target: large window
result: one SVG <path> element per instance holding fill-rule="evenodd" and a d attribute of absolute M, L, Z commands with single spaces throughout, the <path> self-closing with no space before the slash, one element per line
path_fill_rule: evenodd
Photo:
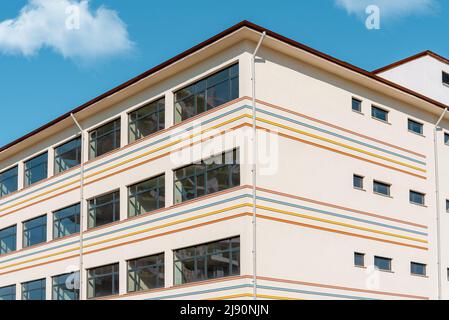
<path fill-rule="evenodd" d="M 37 280 L 23 283 L 22 286 L 22 300 L 45 300 L 46 298 L 46 280 L 44 279 L 39 279 L 41 280 Z"/>
<path fill-rule="evenodd" d="M 128 216 L 132 217 L 161 208 L 165 207 L 165 174 L 160 176 L 156 177 L 137 184 L 133 185 L 128 188 L 129 195 Z"/>
<path fill-rule="evenodd" d="M 187 87 L 180 90 L 175 93 L 175 124 L 230 101 L 239 97 L 239 66 L 236 64 L 210 76 Z"/>
<path fill-rule="evenodd" d="M 52 277 L 52 300 L 79 300 L 79 272 L 74 272 L 76 273 L 70 273 Z"/>
<path fill-rule="evenodd" d="M 48 165 L 48 156 L 47 152 L 46 152 L 34 158 L 29 160 L 24 163 L 24 179 L 25 187 L 33 184 L 47 178 L 48 172 L 47 173 Z"/>
<path fill-rule="evenodd" d="M 157 288 L 164 287 L 164 253 L 156 255 L 136 259 L 128 261 L 128 292 L 132 292 L 152 289 Z"/>
<path fill-rule="evenodd" d="M 233 238 L 196 246 L 174 251 L 174 281 L 176 285 L 198 281 L 223 277 L 236 275 L 240 275 L 240 237 Z"/>
<path fill-rule="evenodd" d="M 114 295 L 119 293 L 119 263 L 95 268 L 88 270 L 88 298 L 103 297 L 103 296 Z"/>
<path fill-rule="evenodd" d="M 54 223 L 53 224 L 53 238 L 55 239 L 70 235 L 79 232 L 80 228 L 80 204 L 76 204 L 71 206 L 54 212 L 53 219 Z"/>
<path fill-rule="evenodd" d="M 165 99 L 163 98 L 148 104 L 134 111 L 129 114 L 129 142 L 133 142 L 160 130 L 164 129 L 165 125 Z"/>
<path fill-rule="evenodd" d="M 185 201 L 240 185 L 240 166 L 238 162 L 238 150 L 234 150 L 203 161 L 197 164 L 190 165 L 176 170 L 174 174 L 175 182 L 175 203 L 179 203 Z"/>
<path fill-rule="evenodd" d="M 7 195 L 17 190 L 18 188 L 18 167 L 16 166 L 12 168 L 1 173 L 0 174 L 0 197 L 6 196 Z"/>
<path fill-rule="evenodd" d="M 47 240 L 47 216 L 45 215 L 40 217 L 27 221 L 23 223 L 23 247 L 27 247 L 41 243 L 46 242 Z"/>
<path fill-rule="evenodd" d="M 55 149 L 55 157 L 54 170 L 56 174 L 63 172 L 67 170 L 80 164 L 81 162 L 81 139 L 82 138 L 78 137 L 56 148 Z"/>
<path fill-rule="evenodd" d="M 1 287 L 0 290 L 0 301 L 12 300 L 16 300 L 16 285 L 9 285 L 11 286 Z"/>
<path fill-rule="evenodd" d="M 0 255 L 8 253 L 16 250 L 16 225 L 0 230 Z"/>
<path fill-rule="evenodd" d="M 89 137 L 89 160 L 102 155 L 116 149 L 120 147 L 120 125 L 121 127 L 120 119 L 117 119 L 98 128 L 90 132 Z"/>
<path fill-rule="evenodd" d="M 120 219 L 120 197 L 119 190 L 111 193 L 91 199 L 89 202 L 88 228 L 92 228 L 111 223 Z"/>

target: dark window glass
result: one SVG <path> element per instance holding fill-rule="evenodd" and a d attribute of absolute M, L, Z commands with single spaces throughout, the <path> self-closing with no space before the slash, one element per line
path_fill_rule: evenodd
<path fill-rule="evenodd" d="M 23 283 L 22 286 L 22 300 L 45 300 L 46 298 L 46 280 L 44 279 L 39 279 L 41 280 L 37 280 Z"/>
<path fill-rule="evenodd" d="M 175 123 L 182 121 L 235 99 L 239 96 L 238 82 L 239 78 L 239 68 L 238 63 L 232 66 L 210 76 L 191 85 L 180 90 L 175 93 Z"/>
<path fill-rule="evenodd" d="M 375 256 L 374 259 L 374 264 L 377 269 L 385 271 L 391 271 L 391 265 L 392 259 L 381 257 Z"/>
<path fill-rule="evenodd" d="M 133 142 L 160 130 L 164 129 L 165 125 L 165 99 L 163 98 L 148 104 L 134 111 L 129 114 L 129 142 Z"/>
<path fill-rule="evenodd" d="M 116 149 L 120 147 L 120 119 L 117 119 L 98 128 L 90 132 L 89 137 L 89 160 L 94 158 L 102 155 Z"/>
<path fill-rule="evenodd" d="M 16 285 L 9 285 L 11 286 L 1 287 L 0 290 L 0 301 L 7 301 L 16 300 Z"/>
<path fill-rule="evenodd" d="M 29 186 L 42 180 L 47 178 L 48 158 L 48 153 L 43 154 L 38 156 L 32 159 L 25 162 L 24 165 L 24 169 L 25 187 Z"/>
<path fill-rule="evenodd" d="M 411 203 L 415 204 L 424 205 L 425 203 L 425 195 L 421 193 L 414 191 L 410 191 L 410 193 L 409 198 Z"/>
<path fill-rule="evenodd" d="M 426 265 L 424 264 L 419 263 L 411 262 L 411 274 L 415 275 L 419 275 L 424 276 L 426 275 Z"/>
<path fill-rule="evenodd" d="M 444 143 L 447 145 L 449 145 L 449 134 L 447 133 L 445 133 L 444 136 Z"/>
<path fill-rule="evenodd" d="M 104 296 L 115 295 L 119 293 L 119 263 L 115 264 L 99 267 L 88 270 L 88 298 L 102 297 Z"/>
<path fill-rule="evenodd" d="M 56 148 L 55 149 L 55 174 L 60 173 L 65 171 L 80 164 L 81 162 L 81 137 L 72 140 Z"/>
<path fill-rule="evenodd" d="M 423 135 L 423 124 L 410 119 L 408 121 L 408 130 L 415 133 Z"/>
<path fill-rule="evenodd" d="M 358 175 L 354 175 L 353 178 L 353 184 L 354 188 L 361 189 L 363 189 L 364 185 L 363 187 L 363 182 L 364 178 L 363 177 Z"/>
<path fill-rule="evenodd" d="M 354 253 L 354 262 L 355 266 L 357 266 L 364 267 L 365 265 L 364 259 L 365 255 L 361 253 Z"/>
<path fill-rule="evenodd" d="M 361 112 L 362 110 L 362 101 L 359 100 L 355 98 L 353 98 L 352 101 L 352 110 L 357 112 Z"/>
<path fill-rule="evenodd" d="M 240 237 L 228 239 L 201 245 L 178 250 L 174 251 L 174 281 L 175 285 L 205 280 L 238 275 L 240 274 Z"/>
<path fill-rule="evenodd" d="M 117 221 L 120 219 L 120 199 L 119 190 L 111 193 L 101 196 L 89 200 L 89 207 L 88 228 L 96 227 Z"/>
<path fill-rule="evenodd" d="M 79 203 L 74 205 L 54 212 L 53 237 L 55 239 L 70 235 L 79 232 L 80 228 L 80 207 Z"/>
<path fill-rule="evenodd" d="M 18 187 L 18 167 L 16 166 L 12 168 L 1 173 L 0 174 L 0 197 L 1 197 L 5 196 L 15 191 L 17 191 Z"/>
<path fill-rule="evenodd" d="M 386 122 L 388 122 L 388 111 L 382 109 L 374 106 L 372 106 L 372 117 L 379 120 Z"/>
<path fill-rule="evenodd" d="M 446 211 L 449 212 L 449 200 L 446 200 Z"/>
<path fill-rule="evenodd" d="M 16 250 L 16 233 L 17 233 L 16 229 L 17 229 L 15 225 L 10 227 L 0 230 L 0 255 L 8 253 Z"/>
<path fill-rule="evenodd" d="M 390 193 L 391 185 L 384 183 L 376 181 L 374 181 L 373 184 L 373 191 L 378 194 L 387 195 L 385 196 L 390 196 Z"/>
<path fill-rule="evenodd" d="M 128 189 L 129 195 L 128 216 L 131 217 L 162 208 L 165 206 L 165 174 L 160 176 L 156 177 L 129 187 Z"/>
<path fill-rule="evenodd" d="M 23 223 L 23 247 L 27 247 L 41 243 L 46 242 L 47 240 L 47 219 L 46 215 L 27 221 Z"/>
<path fill-rule="evenodd" d="M 141 258 L 128 261 L 128 292 L 132 292 L 164 287 L 164 253 L 156 255 Z"/>
<path fill-rule="evenodd" d="M 70 273 L 52 277 L 52 300 L 79 300 L 79 272 L 74 272 L 76 273 Z"/>
<path fill-rule="evenodd" d="M 449 85 L 449 73 L 443 72 L 442 75 L 442 82 L 445 84 Z"/>
<path fill-rule="evenodd" d="M 179 203 L 184 201 L 193 199 L 204 195 L 213 193 L 240 185 L 240 166 L 238 162 L 238 150 L 234 150 L 200 162 L 201 163 L 190 165 L 175 171 L 175 203 Z"/>

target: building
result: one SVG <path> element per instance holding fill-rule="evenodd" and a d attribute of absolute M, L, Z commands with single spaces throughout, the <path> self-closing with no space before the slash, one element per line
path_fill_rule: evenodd
<path fill-rule="evenodd" d="M 447 87 L 441 81 L 441 72 L 447 72 L 447 63 L 426 54 L 377 73 L 365 71 L 251 23 L 244 21 L 66 114 L 0 149 L 0 299 L 252 299 L 255 294 L 261 299 L 449 299 L 449 179 L 449 169 L 443 165 L 449 158 L 449 115 L 444 115 L 436 130 L 435 125 L 449 103 Z M 266 34 L 255 59 L 257 111 L 256 225 L 253 229 L 252 118 L 252 55 L 265 30 Z M 440 77 L 418 77 L 429 62 Z M 77 289 L 79 269 L 81 289 Z M 82 128 L 82 139 L 75 118 Z"/>

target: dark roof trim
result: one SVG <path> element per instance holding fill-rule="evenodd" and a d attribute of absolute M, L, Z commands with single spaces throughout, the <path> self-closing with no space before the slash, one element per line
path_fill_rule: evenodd
<path fill-rule="evenodd" d="M 449 108 L 449 107 L 437 101 L 406 88 L 378 76 L 370 72 L 338 59 L 274 32 L 245 20 L 244 20 L 199 44 L 168 60 L 139 75 L 124 83 L 89 101 L 66 113 L 52 121 L 20 138 L 0 148 L 0 153 L 15 145 L 31 137 L 48 128 L 69 117 L 71 113 L 75 114 L 88 107 L 118 92 L 159 71 L 197 51 L 234 32 L 244 27 L 260 32 L 266 31 L 267 36 L 271 37 L 324 59 L 343 67 L 404 92 L 442 108 Z"/>
<path fill-rule="evenodd" d="M 415 60 L 425 56 L 430 56 L 446 64 L 449 64 L 449 59 L 448 59 L 429 50 L 427 50 L 406 58 L 393 63 L 375 70 L 371 73 L 378 74 L 388 70 L 392 69 L 404 64 Z"/>

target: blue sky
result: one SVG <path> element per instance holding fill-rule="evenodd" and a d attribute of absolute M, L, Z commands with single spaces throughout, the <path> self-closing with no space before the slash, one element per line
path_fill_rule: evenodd
<path fill-rule="evenodd" d="M 449 0 L 327 0 L 241 1 L 229 0 L 225 2 L 197 0 L 193 1 L 90 0 L 84 12 L 90 20 L 81 20 L 80 37 L 64 39 L 68 33 L 57 33 L 53 27 L 44 28 L 41 23 L 48 18 L 55 23 L 61 20 L 54 15 L 61 14 L 65 20 L 70 13 L 56 10 L 34 10 L 49 0 L 16 0 L 0 2 L 0 124 L 1 128 L 0 147 L 98 95 L 235 24 L 246 19 L 324 52 L 368 70 L 374 69 L 418 52 L 429 49 L 449 58 L 449 42 L 447 36 L 449 29 Z M 365 25 L 364 5 L 378 3 L 381 15 L 380 30 L 368 30 Z M 34 1 L 34 5 L 24 19 L 20 20 L 20 13 L 23 7 Z M 81 0 L 50 0 L 77 3 Z M 10 19 L 16 19 L 13 27 Z"/>

